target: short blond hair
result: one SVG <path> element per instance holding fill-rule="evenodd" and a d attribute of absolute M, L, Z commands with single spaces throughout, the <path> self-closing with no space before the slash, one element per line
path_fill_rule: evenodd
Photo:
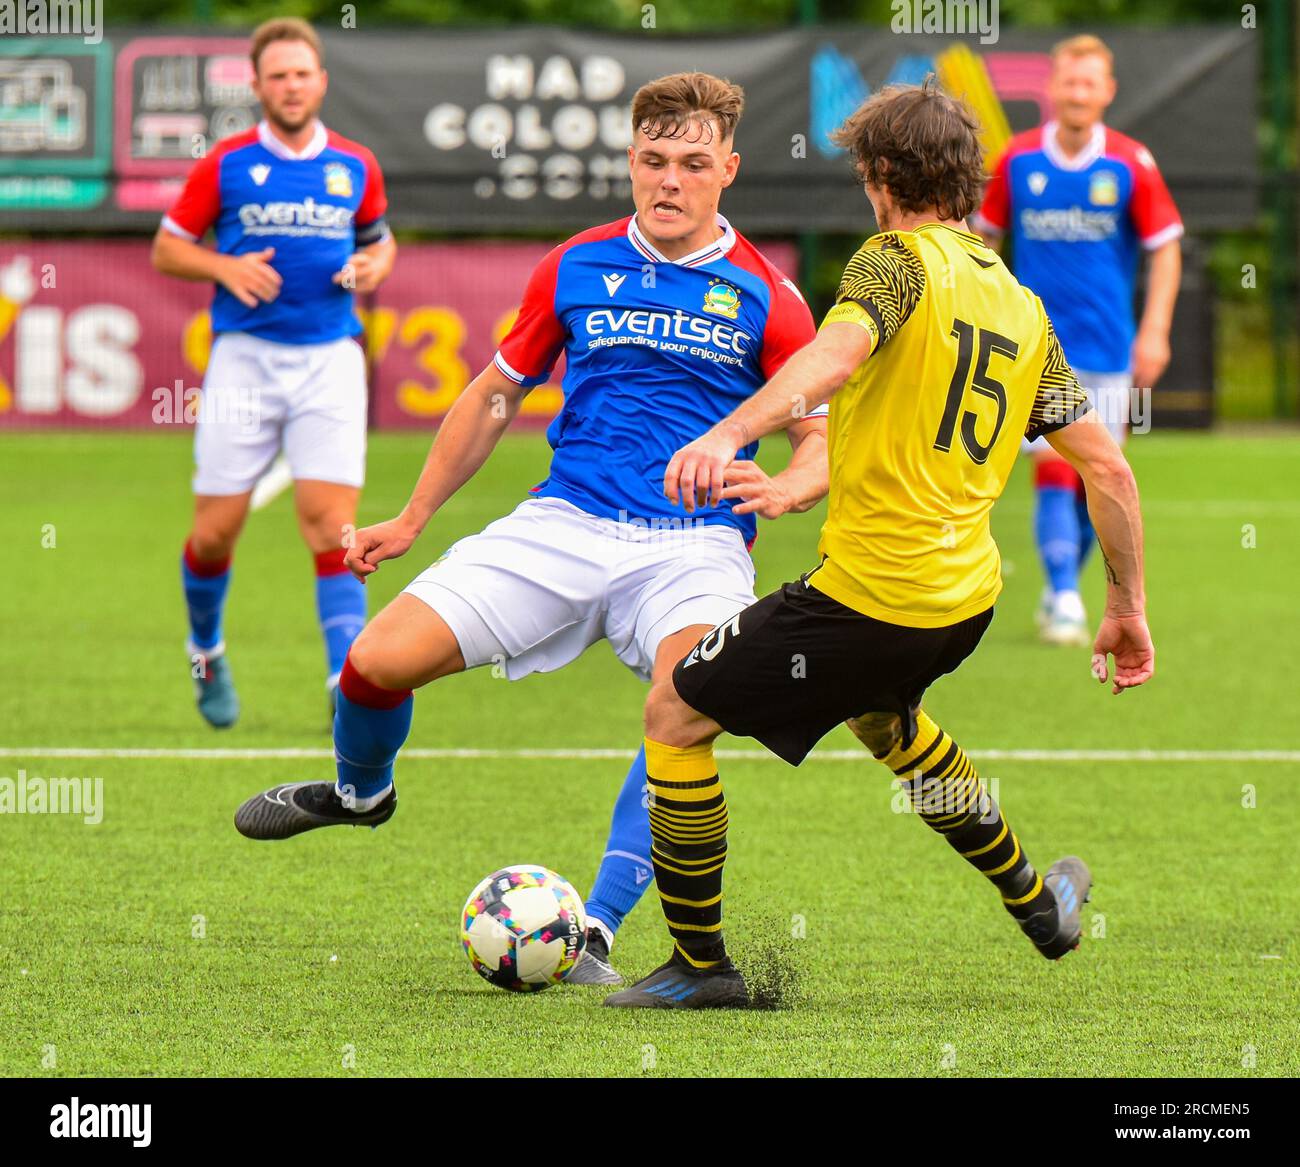
<path fill-rule="evenodd" d="M 1106 61 L 1108 71 L 1113 72 L 1113 53 L 1100 37 L 1089 34 L 1081 34 L 1058 42 L 1051 51 L 1051 59 L 1054 66 L 1063 58 L 1075 59 L 1090 56 L 1099 56 Z"/>
<path fill-rule="evenodd" d="M 692 121 L 712 120 L 717 126 L 722 141 L 731 140 L 744 109 L 744 92 L 741 87 L 725 79 L 701 72 L 685 72 L 665 76 L 649 82 L 638 89 L 632 101 L 632 129 L 644 132 L 648 138 L 678 137 Z"/>
<path fill-rule="evenodd" d="M 323 49 L 318 35 L 311 25 L 304 20 L 292 17 L 270 19 L 257 27 L 253 32 L 250 44 L 250 57 L 256 74 L 258 70 L 260 57 L 267 46 L 273 43 L 283 41 L 296 41 L 305 43 L 313 49 L 319 64 L 323 65 Z"/>

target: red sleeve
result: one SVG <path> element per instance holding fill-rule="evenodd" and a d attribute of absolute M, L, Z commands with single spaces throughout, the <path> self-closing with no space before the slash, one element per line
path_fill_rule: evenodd
<path fill-rule="evenodd" d="M 1129 210 L 1135 229 L 1144 248 L 1153 249 L 1183 234 L 1183 226 L 1180 215 L 1153 157 L 1144 146 L 1137 146 L 1131 161 L 1134 184 Z"/>
<path fill-rule="evenodd" d="M 219 176 L 221 152 L 213 151 L 197 161 L 188 176 L 181 192 L 163 220 L 164 226 L 178 234 L 183 234 L 198 241 L 216 222 L 220 212 L 220 180 Z"/>
<path fill-rule="evenodd" d="M 1005 233 L 1010 222 L 1011 213 L 1010 204 L 1009 170 L 1010 148 L 1000 156 L 985 190 L 983 202 L 977 214 L 979 219 L 997 231 Z"/>
<path fill-rule="evenodd" d="M 763 334 L 761 366 L 764 377 L 770 380 L 790 357 L 814 338 L 816 329 L 809 309 L 797 287 L 790 279 L 779 277 L 779 273 L 774 273 L 778 278 L 773 285 L 772 298 Z"/>
<path fill-rule="evenodd" d="M 554 309 L 558 267 L 567 245 L 561 245 L 548 253 L 533 271 L 526 286 L 517 318 L 495 354 L 494 362 L 503 373 L 518 384 L 529 387 L 542 383 L 547 379 L 564 346 L 564 329 Z"/>
<path fill-rule="evenodd" d="M 362 155 L 366 176 L 364 192 L 355 216 L 355 222 L 358 227 L 363 227 L 382 218 L 386 212 L 388 204 L 383 175 L 376 158 L 368 149 Z"/>

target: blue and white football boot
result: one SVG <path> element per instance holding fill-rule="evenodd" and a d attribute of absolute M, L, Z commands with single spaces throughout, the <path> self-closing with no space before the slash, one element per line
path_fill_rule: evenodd
<path fill-rule="evenodd" d="M 751 1004 L 748 989 L 742 975 L 728 959 L 719 967 L 706 970 L 695 969 L 674 954 L 666 963 L 632 986 L 605 997 L 603 1002 L 605 1006 L 680 1009 L 749 1008 Z"/>
<path fill-rule="evenodd" d="M 1070 856 L 1057 861 L 1049 869 L 1042 882 L 1053 894 L 1055 902 L 1051 908 L 1034 914 L 1019 922 L 1022 929 L 1043 956 L 1051 960 L 1059 959 L 1079 946 L 1082 934 L 1081 921 L 1082 906 L 1091 898 L 1092 878 L 1087 865 L 1079 857 Z"/>

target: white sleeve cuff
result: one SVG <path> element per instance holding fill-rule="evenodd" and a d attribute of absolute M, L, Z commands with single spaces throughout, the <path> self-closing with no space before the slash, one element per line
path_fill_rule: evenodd
<path fill-rule="evenodd" d="M 161 222 L 162 228 L 173 234 L 196 243 L 199 237 L 186 230 L 173 220 L 169 215 L 165 215 Z"/>
<path fill-rule="evenodd" d="M 1153 251 L 1168 242 L 1184 235 L 1185 231 L 1182 222 L 1176 222 L 1148 237 L 1141 241 L 1145 251 Z"/>
<path fill-rule="evenodd" d="M 498 350 L 493 358 L 495 363 L 499 370 L 515 383 L 522 385 L 528 378 L 523 374 L 514 369 L 503 357 Z"/>

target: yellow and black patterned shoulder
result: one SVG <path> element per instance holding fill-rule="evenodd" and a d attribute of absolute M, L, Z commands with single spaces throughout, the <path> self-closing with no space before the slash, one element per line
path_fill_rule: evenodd
<path fill-rule="evenodd" d="M 1030 439 L 1063 427 L 1087 412 L 1089 407 L 1087 396 L 1065 356 L 1050 319 L 1046 319 L 1047 339 L 1043 370 L 1026 429 L 1026 434 Z"/>
<path fill-rule="evenodd" d="M 902 241 L 894 231 L 874 235 L 855 254 L 845 268 L 837 294 L 837 303 L 851 300 L 860 304 L 874 318 L 880 333 L 881 343 L 887 342 L 909 317 L 918 304 L 926 286 L 924 263 Z"/>

